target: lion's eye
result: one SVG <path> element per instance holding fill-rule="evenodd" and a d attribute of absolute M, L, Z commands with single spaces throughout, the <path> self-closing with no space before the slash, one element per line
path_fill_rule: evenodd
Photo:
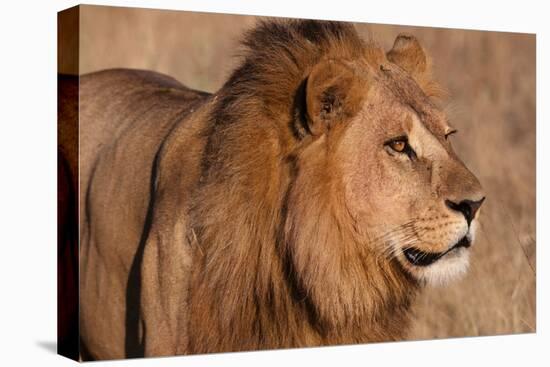
<path fill-rule="evenodd" d="M 399 153 L 406 154 L 411 160 L 416 158 L 416 154 L 410 145 L 409 146 L 408 140 L 406 136 L 400 136 L 402 137 L 395 138 L 385 142 L 385 146 L 392 150 L 393 151 Z"/>
<path fill-rule="evenodd" d="M 406 142 L 402 140 L 396 140 L 398 141 L 393 141 L 389 143 L 389 146 L 395 151 L 400 153 L 404 152 L 407 145 L 407 142 Z"/>

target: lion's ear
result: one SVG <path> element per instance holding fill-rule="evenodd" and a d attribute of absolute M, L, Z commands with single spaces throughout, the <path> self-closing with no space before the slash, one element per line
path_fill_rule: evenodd
<path fill-rule="evenodd" d="M 391 62 L 401 67 L 413 76 L 418 76 L 428 72 L 428 63 L 426 55 L 418 40 L 413 35 L 403 33 L 398 35 L 391 50 L 386 55 L 387 59 Z"/>
<path fill-rule="evenodd" d="M 337 122 L 342 121 L 355 115 L 359 109 L 365 93 L 365 86 L 361 78 L 358 77 L 351 66 L 337 60 L 325 60 L 316 65 L 312 70 L 307 79 L 306 92 L 306 104 L 309 130 L 312 134 L 317 136 L 323 133 Z"/>

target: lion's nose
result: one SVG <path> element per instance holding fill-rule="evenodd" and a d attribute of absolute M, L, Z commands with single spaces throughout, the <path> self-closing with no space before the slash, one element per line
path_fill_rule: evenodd
<path fill-rule="evenodd" d="M 462 213 L 466 219 L 469 226 L 474 217 L 477 211 L 478 211 L 485 199 L 485 197 L 481 198 L 483 199 L 477 201 L 467 200 L 463 200 L 460 202 L 458 204 L 450 200 L 445 200 L 445 204 L 451 209 L 455 211 L 458 211 Z"/>

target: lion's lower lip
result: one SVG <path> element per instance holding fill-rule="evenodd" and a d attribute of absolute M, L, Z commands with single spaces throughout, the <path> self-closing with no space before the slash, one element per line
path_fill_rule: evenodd
<path fill-rule="evenodd" d="M 442 255 L 442 253 L 431 253 L 425 252 L 415 248 L 408 248 L 404 250 L 404 254 L 406 258 L 412 265 L 419 266 L 428 266 L 432 264 L 439 259 Z"/>
<path fill-rule="evenodd" d="M 403 252 L 406 258 L 412 265 L 419 266 L 428 266 L 434 263 L 450 252 L 456 249 L 461 247 L 468 248 L 471 244 L 470 239 L 465 235 L 460 241 L 447 250 L 443 252 L 439 252 L 435 253 L 425 252 L 413 247 L 406 248 Z"/>

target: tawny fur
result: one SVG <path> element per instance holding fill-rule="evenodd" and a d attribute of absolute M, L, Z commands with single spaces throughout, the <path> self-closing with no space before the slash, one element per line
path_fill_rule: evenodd
<path fill-rule="evenodd" d="M 358 214 L 349 206 L 346 185 L 351 185 L 340 140 L 346 139 L 346 124 L 369 109 L 368 98 L 379 98 L 377 83 L 417 110 L 433 108 L 430 97 L 438 91 L 417 48 L 412 62 L 405 54 L 387 56 L 401 66 L 386 72 L 391 64 L 378 46 L 361 40 L 351 24 L 315 21 L 273 21 L 261 23 L 244 37 L 245 59 L 219 91 L 212 95 L 191 90 L 167 77 L 145 71 L 117 70 L 95 73 L 81 78 L 80 100 L 81 334 L 87 357 L 97 359 L 313 346 L 395 340 L 405 337 L 410 320 L 409 307 L 420 284 L 395 258 L 382 256 L 378 248 L 367 245 Z"/>

